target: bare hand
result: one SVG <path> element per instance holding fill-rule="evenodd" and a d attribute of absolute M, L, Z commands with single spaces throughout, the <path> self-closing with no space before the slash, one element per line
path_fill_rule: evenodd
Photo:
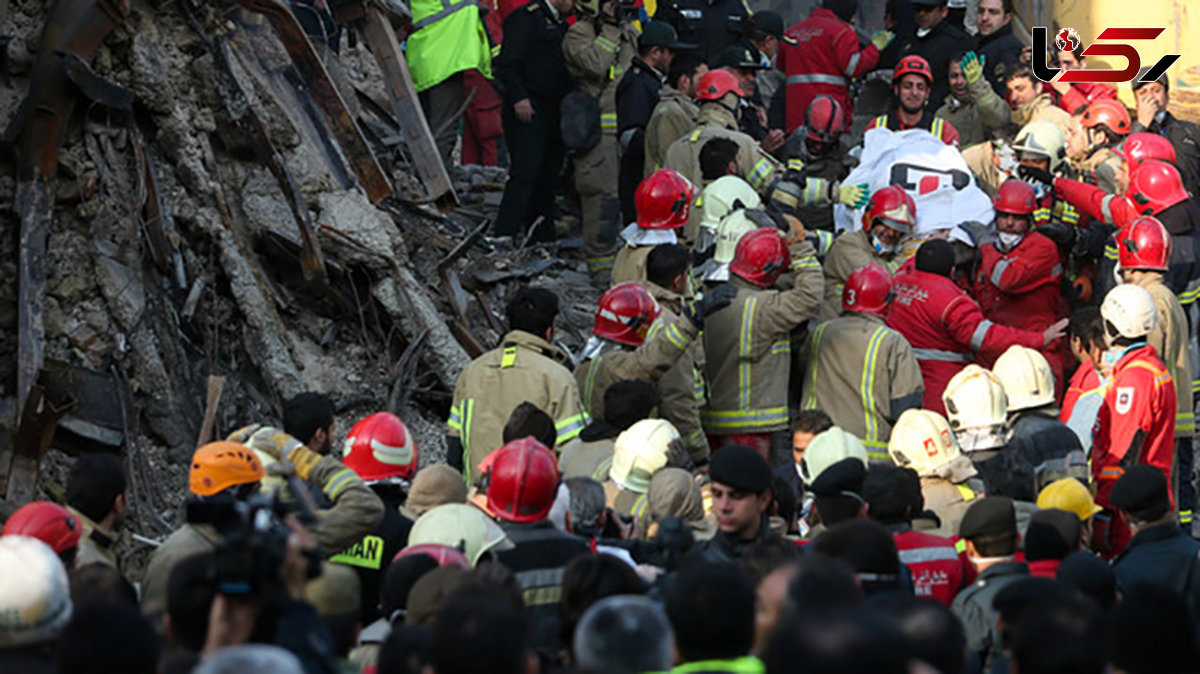
<path fill-rule="evenodd" d="M 514 112 L 518 120 L 523 123 L 530 123 L 534 116 L 534 110 L 529 98 L 518 100 L 514 105 Z"/>
<path fill-rule="evenodd" d="M 1019 64 L 1029 66 L 1032 64 L 1032 46 L 1025 46 L 1022 50 L 1021 54 L 1019 58 Z"/>
<path fill-rule="evenodd" d="M 224 648 L 247 643 L 252 633 L 261 607 L 261 600 L 255 598 L 235 597 L 217 594 L 210 609 L 209 626 L 202 654 L 205 658 Z"/>
<path fill-rule="evenodd" d="M 1066 334 L 1066 330 L 1069 323 L 1069 319 L 1065 318 L 1047 328 L 1043 334 L 1043 341 L 1044 345 L 1048 345 Z"/>
<path fill-rule="evenodd" d="M 773 129 L 760 141 L 760 145 L 765 152 L 772 153 L 779 148 L 782 147 L 786 140 L 784 132 L 779 129 Z"/>
<path fill-rule="evenodd" d="M 1156 100 L 1149 96 L 1137 97 L 1136 108 L 1136 113 L 1138 121 L 1145 127 L 1149 127 L 1154 120 L 1160 109 Z"/>

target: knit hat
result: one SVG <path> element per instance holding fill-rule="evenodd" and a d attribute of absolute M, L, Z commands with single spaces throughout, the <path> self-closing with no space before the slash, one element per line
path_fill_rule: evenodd
<path fill-rule="evenodd" d="M 916 270 L 949 277 L 955 261 L 954 247 L 947 241 L 943 239 L 929 239 L 920 245 L 917 251 L 915 259 Z"/>
<path fill-rule="evenodd" d="M 718 450 L 711 455 L 710 474 L 713 481 L 737 490 L 759 493 L 769 490 L 772 482 L 772 472 L 765 460 L 754 449 L 739 445 L 729 445 Z"/>
<path fill-rule="evenodd" d="M 340 617 L 352 614 L 358 614 L 361 610 L 361 584 L 357 573 L 348 567 L 339 564 L 323 563 L 321 570 L 321 575 L 309 581 L 305 588 L 305 599 L 313 605 L 319 615 L 324 618 Z"/>
<path fill-rule="evenodd" d="M 1079 548 L 1082 525 L 1078 517 L 1072 512 L 1058 509 L 1049 509 L 1036 512 L 1031 517 L 1025 534 L 1024 547 L 1028 561 L 1050 560 L 1060 560 L 1073 551 Z"/>
<path fill-rule="evenodd" d="M 465 503 L 467 494 L 466 484 L 461 473 L 446 464 L 433 464 L 418 471 L 412 482 L 404 505 L 401 510 L 407 516 L 414 520 L 427 511 L 439 505 L 450 503 Z"/>

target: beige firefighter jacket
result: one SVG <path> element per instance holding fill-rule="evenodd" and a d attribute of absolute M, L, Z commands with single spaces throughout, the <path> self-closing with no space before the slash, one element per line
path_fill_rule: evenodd
<path fill-rule="evenodd" d="M 661 377 L 675 365 L 688 350 L 689 345 L 697 338 L 698 330 L 691 320 L 685 317 L 679 317 L 662 329 L 647 335 L 643 344 L 635 349 L 626 347 L 608 351 L 580 364 L 574 373 L 586 409 L 592 418 L 604 419 L 604 395 L 610 385 L 622 380 L 643 380 L 657 385 Z"/>
<path fill-rule="evenodd" d="M 615 136 L 617 129 L 616 107 L 615 96 L 618 82 L 636 55 L 638 34 L 637 29 L 625 21 L 618 25 L 596 20 L 581 19 L 570 28 L 563 39 L 562 47 L 567 68 L 579 90 L 598 99 L 601 111 L 601 133 Z"/>
<path fill-rule="evenodd" d="M 653 111 L 645 131 L 645 152 L 644 177 L 665 166 L 667 151 L 674 142 L 683 137 L 695 128 L 699 115 L 699 108 L 692 98 L 669 85 L 664 85 L 660 91 L 659 101 Z"/>
<path fill-rule="evenodd" d="M 556 421 L 557 445 L 561 446 L 578 435 L 588 421 L 575 380 L 568 368 L 570 358 L 541 337 L 515 329 L 505 334 L 499 346 L 470 362 L 460 375 L 456 384 L 448 426 L 448 435 L 459 438 L 463 447 L 465 472 L 472 483 L 478 475 L 476 466 L 491 452 L 501 447 L 504 427 L 514 409 L 527 400 L 551 416 Z"/>
<path fill-rule="evenodd" d="M 1006 126 L 1011 121 L 1011 110 L 1005 101 L 997 95 L 985 77 L 968 86 L 968 100 L 960 101 L 952 95 L 946 97 L 944 104 L 937 111 L 935 115 L 951 123 L 960 135 L 960 147 L 965 148 L 989 140 L 993 132 Z"/>
<path fill-rule="evenodd" d="M 686 355 L 681 358 L 659 379 L 658 388 L 661 399 L 659 416 L 668 421 L 678 430 L 694 463 L 700 465 L 708 461 L 710 449 L 700 421 L 699 410 L 705 404 L 704 367 L 704 352 L 702 343 L 698 338 L 689 344 Z M 683 299 L 680 295 L 648 281 L 642 283 L 664 310 L 652 326 L 649 335 L 653 336 L 676 321 L 683 311 Z"/>
<path fill-rule="evenodd" d="M 119 568 L 118 562 L 114 548 L 119 539 L 119 534 L 101 527 L 85 515 L 74 508 L 67 509 L 78 518 L 83 526 L 82 534 L 77 549 L 75 561 L 75 568 L 81 568 L 90 564 L 97 563 L 115 568 Z"/>
<path fill-rule="evenodd" d="M 807 348 L 808 355 L 801 407 L 807 410 L 820 409 L 829 414 L 834 424 L 862 439 L 871 460 L 889 461 L 887 446 L 893 424 L 904 409 L 921 407 L 924 388 L 923 378 L 909 342 L 900 334 L 887 326 L 882 318 L 869 314 L 849 312 L 834 320 L 820 324 L 812 331 Z"/>
<path fill-rule="evenodd" d="M 862 230 L 845 233 L 835 239 L 825 259 L 823 266 L 825 282 L 824 298 L 818 316 L 819 321 L 829 321 L 841 314 L 843 287 L 851 273 L 869 264 L 877 264 L 893 275 L 904 260 L 904 256 L 899 252 L 887 257 L 878 254 L 871 242 L 869 233 Z"/>
<path fill-rule="evenodd" d="M 1192 370 L 1189 327 L 1187 317 L 1177 297 L 1162 281 L 1162 274 L 1152 273 L 1141 273 L 1136 276 L 1134 283 L 1148 291 L 1154 299 L 1158 315 L 1158 321 L 1155 328 L 1147 337 L 1148 344 L 1153 346 L 1174 379 L 1177 398 L 1175 437 L 1191 437 L 1195 430 L 1195 421 L 1192 406 L 1191 376 Z"/>
<path fill-rule="evenodd" d="M 646 263 L 650 253 L 656 247 L 651 245 L 635 246 L 625 244 L 617 251 L 611 274 L 611 281 L 613 285 L 626 282 L 644 282 L 646 277 Z"/>
<path fill-rule="evenodd" d="M 921 477 L 920 481 L 926 510 L 930 510 L 936 514 L 942 525 L 929 532 L 946 537 L 958 536 L 960 523 L 967 510 L 975 499 L 984 496 L 966 482 L 953 483 L 946 479 L 938 477 Z"/>
<path fill-rule="evenodd" d="M 639 537 L 643 536 L 648 530 L 652 522 L 648 506 L 648 495 L 638 493 L 622 488 L 612 481 L 606 479 L 602 484 L 606 497 L 606 504 L 615 514 L 631 517 L 636 524 Z"/>
<path fill-rule="evenodd" d="M 1023 127 L 1030 123 L 1043 120 L 1052 122 L 1062 131 L 1064 139 L 1068 137 L 1072 120 L 1071 115 L 1056 105 L 1049 94 L 1042 93 L 1025 105 L 1011 112 L 1012 122 L 1018 127 Z"/>
<path fill-rule="evenodd" d="M 718 435 L 745 433 L 764 433 L 787 429 L 789 423 L 788 388 L 791 360 L 791 331 L 815 315 L 823 294 L 823 278 L 811 243 L 804 241 L 793 248 L 805 259 L 811 259 L 812 264 L 795 266 L 794 288 L 786 291 L 758 287 L 734 276 L 730 282 L 739 290 L 731 304 L 707 317 L 703 336 L 709 397 L 708 404 L 701 412 L 701 419 L 707 433 Z"/>
<path fill-rule="evenodd" d="M 608 479 L 608 473 L 611 465 L 615 442 L 615 438 L 606 438 L 590 442 L 586 442 L 577 437 L 562 447 L 559 458 L 559 467 L 562 479 L 577 477 L 587 477 L 602 482 Z"/>
<path fill-rule="evenodd" d="M 717 103 L 707 103 L 701 106 L 697 126 L 670 146 L 667 152 L 665 167 L 677 170 L 700 189 L 704 186 L 699 161 L 700 150 L 709 139 L 720 137 L 729 138 L 739 145 L 738 159 L 743 172 L 742 176 L 759 194 L 765 194 L 768 188 L 775 180 L 783 175 L 783 166 L 773 157 L 764 151 L 752 137 L 738 130 L 737 120 L 731 112 Z"/>
<path fill-rule="evenodd" d="M 1124 161 L 1109 147 L 1103 146 L 1095 149 L 1079 164 L 1080 171 L 1085 180 L 1092 175 L 1097 186 L 1109 194 L 1121 194 L 1121 190 L 1116 181 L 1116 176 Z"/>

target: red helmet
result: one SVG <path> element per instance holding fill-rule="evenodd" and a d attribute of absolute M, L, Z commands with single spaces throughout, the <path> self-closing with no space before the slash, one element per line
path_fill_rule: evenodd
<path fill-rule="evenodd" d="M 725 70 L 717 69 L 708 71 L 697 83 L 696 95 L 697 101 L 714 101 L 719 100 L 726 94 L 731 92 L 735 93 L 740 97 L 746 97 L 741 87 L 737 76 Z"/>
<path fill-rule="evenodd" d="M 1036 206 L 1036 194 L 1034 189 L 1029 183 L 1016 179 L 1008 179 L 1002 185 L 993 199 L 993 205 L 996 212 L 1015 215 L 1032 216 Z"/>
<path fill-rule="evenodd" d="M 1130 174 L 1130 183 L 1125 195 L 1131 199 L 1140 215 L 1156 215 L 1167 208 L 1187 200 L 1190 196 L 1184 187 L 1178 170 L 1172 165 L 1156 160 L 1147 160 L 1139 165 L 1137 169 Z"/>
<path fill-rule="evenodd" d="M 661 307 L 643 286 L 636 282 L 625 282 L 612 287 L 600 297 L 593 330 L 593 335 L 631 346 L 640 346 L 644 341 L 650 327 L 661 312 Z"/>
<path fill-rule="evenodd" d="M 434 559 L 439 566 L 454 565 L 470 570 L 472 565 L 464 553 L 456 548 L 446 545 L 434 543 L 424 543 L 406 547 L 393 558 L 393 562 L 403 558 L 418 555 L 426 555 Z"/>
<path fill-rule="evenodd" d="M 17 509 L 6 522 L 0 535 L 20 535 L 38 539 L 51 547 L 58 554 L 76 547 L 82 535 L 83 526 L 79 518 L 63 507 L 50 501 L 33 501 Z"/>
<path fill-rule="evenodd" d="M 730 264 L 729 271 L 747 281 L 761 287 L 770 287 L 777 279 L 791 264 L 791 258 L 787 243 L 779 229 L 763 227 L 746 233 L 738 240 L 733 259 Z"/>
<path fill-rule="evenodd" d="M 1160 221 L 1152 217 L 1143 216 L 1136 219 L 1118 233 L 1118 246 L 1119 264 L 1121 269 L 1166 272 L 1171 252 L 1171 237 Z"/>
<path fill-rule="evenodd" d="M 891 298 L 893 283 L 891 275 L 879 265 L 870 264 L 852 272 L 845 283 L 842 296 L 842 311 L 865 313 L 883 317 L 885 315 Z"/>
<path fill-rule="evenodd" d="M 672 229 L 684 226 L 688 220 L 695 189 L 693 184 L 679 173 L 671 169 L 660 169 L 643 180 L 637 188 L 635 199 L 638 226 L 645 229 Z"/>
<path fill-rule="evenodd" d="M 1081 119 L 1082 126 L 1086 128 L 1103 127 L 1114 133 L 1121 135 L 1129 134 L 1132 128 L 1130 115 L 1127 108 L 1118 101 L 1111 99 L 1102 99 L 1091 103 L 1084 113 Z"/>
<path fill-rule="evenodd" d="M 418 457 L 415 441 L 403 422 L 393 414 L 382 412 L 366 416 L 354 425 L 347 436 L 344 445 L 342 462 L 365 481 L 370 482 L 393 478 L 411 479 L 417 469 Z"/>
<path fill-rule="evenodd" d="M 808 139 L 815 142 L 828 143 L 836 142 L 846 128 L 846 115 L 842 106 L 832 96 L 822 94 L 815 97 L 808 106 L 804 115 L 804 125 Z"/>
<path fill-rule="evenodd" d="M 897 185 L 889 185 L 876 191 L 871 197 L 864 212 L 862 220 L 864 230 L 869 231 L 877 220 L 883 219 L 882 224 L 891 229 L 905 233 L 910 233 L 916 223 L 916 207 L 913 198 L 901 187 Z"/>
<path fill-rule="evenodd" d="M 1133 134 L 1127 137 L 1118 147 L 1114 148 L 1114 152 L 1127 162 L 1128 168 L 1131 172 L 1144 162 L 1150 159 L 1162 160 L 1173 165 L 1176 163 L 1176 152 L 1172 143 L 1160 135 L 1142 132 Z"/>
<path fill-rule="evenodd" d="M 543 445 L 530 437 L 511 441 L 500 449 L 488 472 L 487 509 L 496 518 L 519 523 L 535 522 L 546 518 L 556 497 L 559 478 L 559 472 L 554 455 Z"/>
<path fill-rule="evenodd" d="M 932 85 L 934 79 L 930 65 L 928 61 L 922 57 L 917 55 L 910 55 L 900 59 L 894 71 L 892 81 L 893 85 L 898 84 L 904 75 L 915 74 L 924 77 L 928 84 Z"/>

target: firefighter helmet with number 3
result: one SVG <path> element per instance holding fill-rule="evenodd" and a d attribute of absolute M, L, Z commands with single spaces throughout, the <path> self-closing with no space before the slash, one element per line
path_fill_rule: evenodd
<path fill-rule="evenodd" d="M 888 272 L 878 265 L 870 264 L 852 272 L 847 279 L 842 296 L 842 311 L 865 313 L 882 317 L 886 315 L 892 294 L 893 282 Z"/>

